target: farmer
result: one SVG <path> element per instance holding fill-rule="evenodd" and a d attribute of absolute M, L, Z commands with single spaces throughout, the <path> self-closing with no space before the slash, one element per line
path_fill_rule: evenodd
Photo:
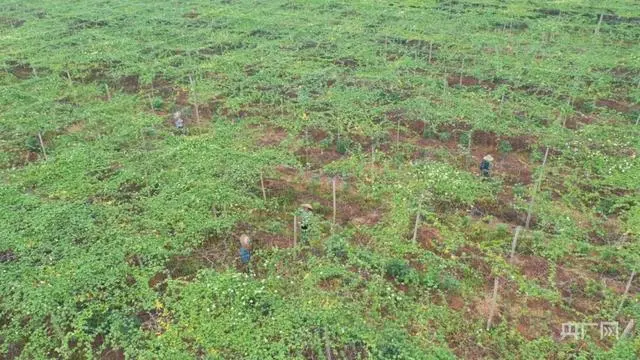
<path fill-rule="evenodd" d="M 313 208 L 311 204 L 306 203 L 301 205 L 298 211 L 299 217 L 300 215 L 300 220 L 301 238 L 303 242 L 308 242 L 310 237 L 313 214 Z"/>
<path fill-rule="evenodd" d="M 242 234 L 239 239 L 240 243 L 240 258 L 243 265 L 245 265 L 249 263 L 251 256 L 251 243 L 250 239 L 246 234 Z"/>
<path fill-rule="evenodd" d="M 184 127 L 184 121 L 181 117 L 181 112 L 178 111 L 173 114 L 174 124 L 177 130 L 182 131 Z"/>
<path fill-rule="evenodd" d="M 486 178 L 490 177 L 490 171 L 492 167 L 493 160 L 494 160 L 492 156 L 488 153 L 483 159 L 480 165 L 480 168 L 482 176 Z"/>

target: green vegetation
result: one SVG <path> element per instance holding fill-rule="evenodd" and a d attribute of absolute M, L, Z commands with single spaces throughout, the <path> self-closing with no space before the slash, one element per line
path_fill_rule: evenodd
<path fill-rule="evenodd" d="M 249 0 L 121 1 L 3 0 L 0 9 L 0 359 L 124 359 L 325 359 L 541 359 L 636 359 L 640 354 L 637 325 L 626 338 L 600 338 L 598 328 L 588 328 L 584 339 L 561 338 L 562 323 L 619 321 L 621 333 L 631 320 L 640 321 L 640 257 L 640 8 L 631 1 L 417 1 Z M 312 204 L 315 216 L 309 242 L 293 247 L 293 217 L 302 203 Z M 248 268 L 239 264 L 239 234 L 251 235 L 254 253 Z M 483 180 L 477 167 L 486 153 L 495 156 L 491 179 Z M 516 226 L 523 226 L 531 208 L 530 228 L 522 231 L 512 260 L 509 255 Z M 495 278 L 499 283 L 493 325 L 487 330 Z M 336 220 L 333 224 L 332 179 L 336 175 Z M 176 116 L 185 121 L 183 130 L 175 126 Z"/>

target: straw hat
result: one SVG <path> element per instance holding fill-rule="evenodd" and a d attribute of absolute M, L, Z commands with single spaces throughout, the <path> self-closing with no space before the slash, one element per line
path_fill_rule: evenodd
<path fill-rule="evenodd" d="M 489 154 L 487 155 L 482 159 L 490 162 L 494 161 L 494 158 Z"/>
<path fill-rule="evenodd" d="M 308 210 L 313 210 L 313 208 L 311 204 L 305 203 L 303 204 L 301 204 L 301 208 Z"/>
<path fill-rule="evenodd" d="M 251 241 L 247 234 L 243 234 L 239 237 L 239 241 L 240 241 L 242 247 L 249 248 L 251 245 Z"/>

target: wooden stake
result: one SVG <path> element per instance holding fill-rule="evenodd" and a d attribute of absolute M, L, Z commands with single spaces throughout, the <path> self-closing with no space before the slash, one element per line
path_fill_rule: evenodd
<path fill-rule="evenodd" d="M 446 91 L 448 84 L 447 79 L 447 75 L 445 72 L 443 82 L 443 97 L 446 93 Z"/>
<path fill-rule="evenodd" d="M 636 120 L 635 125 L 638 125 L 640 122 L 640 114 L 639 114 Z"/>
<path fill-rule="evenodd" d="M 189 75 L 189 79 L 191 84 L 193 96 L 193 103 L 195 111 L 196 118 L 196 122 L 199 123 L 200 121 L 198 103 L 197 99 L 197 95 L 195 87 L 196 86 L 195 81 L 192 76 L 193 75 Z"/>
<path fill-rule="evenodd" d="M 631 287 L 632 283 L 633 280 L 637 272 L 633 271 L 626 285 L 625 290 L 623 294 L 623 299 L 618 308 L 617 314 L 618 313 L 619 314 L 620 313 L 625 302 L 629 291 Z"/>
<path fill-rule="evenodd" d="M 333 207 L 333 224 L 335 227 L 336 221 L 337 210 L 336 201 L 336 179 L 335 175 L 332 179 L 332 187 Z"/>
<path fill-rule="evenodd" d="M 44 156 L 46 162 L 48 159 L 48 157 L 46 151 L 41 134 L 39 131 L 38 135 L 39 143 Z"/>
<path fill-rule="evenodd" d="M 602 13 L 601 12 L 596 28 L 594 32 L 594 34 L 599 34 L 600 27 L 603 20 L 603 18 L 604 14 Z"/>
<path fill-rule="evenodd" d="M 631 337 L 631 334 L 635 324 L 635 319 L 631 319 L 625 328 L 621 336 L 622 338 Z"/>
<path fill-rule="evenodd" d="M 400 125 L 400 118 L 398 118 L 397 123 L 396 140 L 396 148 L 400 147 L 399 146 L 399 141 Z"/>
<path fill-rule="evenodd" d="M 527 217 L 525 223 L 525 229 L 524 227 L 525 233 L 529 228 L 533 206 L 534 205 L 535 197 L 539 188 L 544 174 L 544 170 L 548 156 L 549 151 L 549 147 L 547 147 L 545 153 L 543 161 L 541 168 L 541 173 L 538 179 L 534 188 L 534 193 L 533 193 L 529 204 Z"/>
<path fill-rule="evenodd" d="M 267 201 L 265 185 L 264 184 L 264 179 L 262 171 L 260 174 L 261 187 L 262 189 L 263 201 Z"/>
<path fill-rule="evenodd" d="M 417 235 L 419 227 L 420 221 L 420 209 L 418 209 L 418 211 L 416 215 L 414 228 L 412 240 L 415 244 L 417 240 Z"/>
<path fill-rule="evenodd" d="M 432 50 L 433 42 L 430 42 L 429 48 L 428 61 L 430 63 L 431 63 L 432 57 Z"/>
<path fill-rule="evenodd" d="M 517 244 L 518 239 L 521 229 L 522 231 L 522 227 L 521 226 L 517 226 L 516 229 L 512 242 L 511 251 L 509 259 L 509 260 L 511 263 L 514 257 Z"/>
<path fill-rule="evenodd" d="M 468 144 L 468 149 L 467 164 L 468 166 L 471 162 L 472 158 L 472 141 L 473 131 L 472 129 L 469 133 Z"/>
<path fill-rule="evenodd" d="M 104 83 L 106 91 L 107 99 L 109 101 L 111 100 L 111 96 L 108 84 Z"/>
<path fill-rule="evenodd" d="M 325 336 L 325 352 L 327 360 L 333 360 L 330 344 L 328 336 Z"/>
<path fill-rule="evenodd" d="M 293 224 L 293 247 L 295 248 L 297 244 L 297 217 L 298 216 L 294 215 Z"/>
<path fill-rule="evenodd" d="M 486 330 L 489 331 L 492 325 L 492 319 L 494 315 L 497 303 L 497 298 L 499 282 L 499 279 L 496 277 L 494 280 L 494 284 L 492 300 L 489 316 L 488 317 Z"/>
<path fill-rule="evenodd" d="M 375 164 L 375 145 L 373 142 L 371 145 L 371 166 L 373 167 Z"/>

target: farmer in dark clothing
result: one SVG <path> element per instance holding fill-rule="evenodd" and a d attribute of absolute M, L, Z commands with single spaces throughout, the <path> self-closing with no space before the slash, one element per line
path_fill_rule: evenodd
<path fill-rule="evenodd" d="M 313 209 L 312 205 L 308 204 L 302 204 L 298 211 L 300 218 L 300 225 L 302 240 L 305 243 L 309 241 L 311 229 L 313 213 L 312 214 Z"/>
<path fill-rule="evenodd" d="M 486 178 L 490 177 L 490 171 L 492 167 L 493 157 L 490 155 L 486 155 L 483 159 L 480 165 L 480 168 L 482 176 Z"/>
<path fill-rule="evenodd" d="M 249 263 L 251 256 L 251 243 L 250 239 L 246 234 L 242 234 L 239 239 L 240 243 L 240 258 L 243 265 L 245 265 Z"/>

